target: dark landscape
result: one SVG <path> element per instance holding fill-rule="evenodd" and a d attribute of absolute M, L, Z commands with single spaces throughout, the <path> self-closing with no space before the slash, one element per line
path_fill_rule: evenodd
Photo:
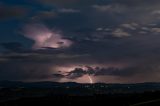
<path fill-rule="evenodd" d="M 129 84 L 105 84 L 101 83 L 91 84 L 80 84 L 72 82 L 65 83 L 47 82 L 37 82 L 31 83 L 23 82 L 5 81 L 1 81 L 0 84 L 0 106 L 22 106 L 37 105 L 41 106 L 60 105 L 94 105 L 94 104 L 98 105 L 102 105 L 104 104 L 108 106 L 115 106 L 113 105 L 122 106 L 151 106 L 156 105 L 156 106 L 160 105 L 160 83 L 151 83 Z"/>

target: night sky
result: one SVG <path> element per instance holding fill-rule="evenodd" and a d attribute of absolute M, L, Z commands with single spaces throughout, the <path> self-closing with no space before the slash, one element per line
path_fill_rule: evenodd
<path fill-rule="evenodd" d="M 46 81 L 65 82 L 94 83 L 98 82 L 111 83 L 131 83 L 154 82 L 160 82 L 160 0 L 0 0 L 0 80 L 23 81 Z"/>

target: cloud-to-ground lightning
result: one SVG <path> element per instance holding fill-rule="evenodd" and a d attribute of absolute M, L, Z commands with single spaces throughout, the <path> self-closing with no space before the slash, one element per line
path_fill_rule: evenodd
<path fill-rule="evenodd" d="M 91 85 L 92 83 L 93 85 L 93 81 L 90 75 L 88 75 L 88 77 Z"/>

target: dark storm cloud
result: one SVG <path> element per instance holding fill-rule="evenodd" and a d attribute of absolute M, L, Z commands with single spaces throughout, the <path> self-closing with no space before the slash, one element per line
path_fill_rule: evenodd
<path fill-rule="evenodd" d="M 37 12 L 31 19 L 34 21 L 35 19 L 36 21 L 39 20 L 46 20 L 51 19 L 49 20 L 56 18 L 57 17 L 57 13 L 54 11 L 41 11 Z"/>
<path fill-rule="evenodd" d="M 68 1 L 64 0 L 37 0 L 37 2 L 42 3 L 44 3 L 48 5 L 52 5 L 64 7 L 69 7 L 75 5 L 76 8 L 77 6 L 80 7 L 78 4 L 85 4 L 83 5 L 90 3 L 91 2 L 92 4 L 93 0 L 87 0 L 89 1 L 83 0 L 66 0 Z"/>
<path fill-rule="evenodd" d="M 21 43 L 17 42 L 10 42 L 8 43 L 1 43 L 0 45 L 4 48 L 8 50 L 15 51 L 19 51 L 23 50 L 23 45 Z"/>
<path fill-rule="evenodd" d="M 1 63 L 0 67 L 1 71 L 0 69 L 1 76 L 0 74 L 0 80 L 8 80 L 6 79 L 11 80 L 35 80 L 48 79 L 50 75 L 48 72 L 49 71 L 44 72 L 46 71 L 44 70 L 49 70 L 47 65 L 45 64 L 41 64 L 22 62 L 15 61 L 15 64 L 12 60 L 12 62 L 7 62 Z M 41 66 L 42 66 L 41 68 L 37 68 Z"/>
<path fill-rule="evenodd" d="M 101 21 L 96 19 L 97 18 L 102 20 L 103 18 L 103 22 L 108 21 L 105 19 L 109 19 L 106 17 L 110 17 L 116 19 L 113 21 L 122 21 L 120 22 L 130 19 L 130 20 L 134 20 L 138 18 L 143 18 L 142 16 L 147 14 L 151 14 L 149 13 L 155 10 L 158 10 L 159 8 L 158 3 L 160 2 L 157 0 L 151 0 L 153 1 L 147 0 L 137 0 L 133 1 L 125 0 L 114 0 L 112 1 L 108 0 L 104 1 L 94 0 L 71 0 L 67 1 L 63 0 L 41 0 L 42 3 L 52 4 L 54 5 L 58 4 L 62 6 L 60 7 L 64 7 L 69 5 L 70 8 L 78 8 L 82 10 L 85 8 L 84 14 L 92 19 L 94 16 L 94 19 L 93 20 L 97 22 L 97 21 Z M 101 10 L 103 11 L 101 15 L 101 13 L 96 13 L 99 11 L 94 11 L 94 9 Z M 104 17 L 99 17 L 101 16 L 106 16 Z M 132 15 L 133 17 L 133 18 L 131 17 Z M 118 13 L 120 14 L 115 14 Z M 39 0 L 38 2 L 40 2 Z"/>
<path fill-rule="evenodd" d="M 65 76 L 71 79 L 75 79 L 81 77 L 86 74 L 87 74 L 86 70 L 85 70 L 81 68 L 76 68 L 73 70 L 70 71 L 72 72 L 67 72 L 69 73 Z"/>
<path fill-rule="evenodd" d="M 63 78 L 76 79 L 81 77 L 85 75 L 96 76 L 94 77 L 103 76 L 111 76 L 124 77 L 128 77 L 126 78 L 134 76 L 138 73 L 141 73 L 140 70 L 136 70 L 141 67 L 129 67 L 122 69 L 117 68 L 113 67 L 104 68 L 102 67 L 95 67 L 95 68 L 88 66 L 86 66 L 84 70 L 84 68 L 75 68 L 74 70 L 70 70 L 70 72 L 65 73 L 65 75 L 61 73 L 57 74 L 54 74 L 53 77 L 58 78 Z"/>
<path fill-rule="evenodd" d="M 26 9 L 22 8 L 24 6 L 29 7 L 33 10 L 28 17 L 25 17 L 26 21 L 21 21 L 20 29 L 23 29 L 26 24 L 33 23 L 37 24 L 42 23 L 50 31 L 45 31 L 43 27 L 37 31 L 33 28 L 33 24 L 26 28 L 28 30 L 29 28 L 34 29 L 24 37 L 24 34 L 18 34 L 12 37 L 13 33 L 8 31 L 9 26 L 17 32 L 22 32 L 14 25 L 18 22 L 12 22 L 4 23 L 0 25 L 1 38 L 4 43 L 0 45 L 7 51 L 1 52 L 0 57 L 0 77 L 2 80 L 7 79 L 27 80 L 56 78 L 52 81 L 58 81 L 65 78 L 68 79 L 75 79 L 80 78 L 86 75 L 91 75 L 107 82 L 107 76 L 117 77 L 120 79 L 115 79 L 117 82 L 126 80 L 127 81 L 135 80 L 136 81 L 160 81 L 159 76 L 159 68 L 160 60 L 159 62 L 160 45 L 159 41 L 160 37 L 159 18 L 160 12 L 159 0 L 108 0 L 103 1 L 99 0 L 35 0 L 38 5 L 25 4 L 18 3 L 17 6 L 7 4 L 0 7 L 0 19 L 12 19 L 22 17 L 24 17 L 27 13 Z M 54 48 L 57 43 L 62 46 L 62 42 L 58 41 L 64 39 L 74 43 L 66 48 Z M 57 35 L 55 36 L 46 33 L 47 32 L 57 32 L 56 28 L 62 32 L 57 39 Z M 79 65 L 88 66 L 87 68 L 78 67 Z M 32 43 L 28 42 L 24 42 L 24 40 L 34 41 Z M 14 37 L 17 41 L 11 41 Z M 31 44 L 26 48 L 22 47 Z M 116 64 L 120 64 L 120 69 Z M 65 71 L 69 66 L 69 71 Z M 97 66 L 93 69 L 92 65 Z M 21 40 L 21 44 L 17 42 Z M 32 48 L 36 45 L 36 49 Z M 63 70 L 59 70 L 62 66 Z M 106 78 L 106 79 L 100 77 L 102 76 Z"/>
<path fill-rule="evenodd" d="M 159 58 L 157 59 L 154 58 L 156 57 L 152 57 L 152 58 L 144 60 L 143 61 L 128 67 L 122 68 L 110 67 L 106 68 L 100 67 L 94 67 L 86 66 L 86 68 L 76 68 L 73 70 L 69 70 L 71 71 L 64 74 L 60 73 L 57 75 L 62 77 L 57 77 L 61 79 L 62 78 L 76 79 L 81 77 L 85 75 L 89 75 L 93 77 L 106 77 L 106 79 L 110 76 L 117 77 L 120 81 L 130 83 L 130 82 L 134 83 L 139 82 L 156 82 L 160 81 L 158 73 L 159 73 L 159 69 L 160 69 L 159 65 L 160 63 Z M 101 78 L 100 81 L 105 79 Z"/>
<path fill-rule="evenodd" d="M 36 50 L 35 52 L 27 53 L 11 53 L 1 54 L 0 57 L 0 74 L 1 72 L 0 79 L 3 80 L 7 80 L 5 79 L 12 80 L 48 80 L 50 79 L 58 81 L 62 78 L 64 78 L 62 74 L 55 74 L 59 72 L 60 71 L 55 68 L 57 67 L 66 66 L 70 64 L 76 63 L 78 64 L 81 62 L 80 59 L 82 60 L 86 58 L 86 56 L 76 55 L 59 54 L 53 54 L 53 52 L 49 54 L 43 53 L 36 53 Z M 68 73 L 68 77 L 64 77 L 67 78 L 71 78 L 71 74 Z"/>
<path fill-rule="evenodd" d="M 112 33 L 117 37 L 117 33 L 122 33 L 118 35 L 118 37 L 132 35 L 122 29 L 113 29 L 121 24 L 138 23 L 141 27 L 141 24 L 147 24 L 158 21 L 159 16 L 152 14 L 154 13 L 158 13 L 159 8 L 157 0 L 151 1 L 147 0 L 147 1 L 140 0 L 132 1 L 131 2 L 126 0 L 118 1 L 119 0 L 109 1 L 105 1 L 91 0 L 93 1 L 87 0 L 80 0 L 62 1 L 45 1 L 41 1 L 50 4 L 60 4 L 64 4 L 60 7 L 56 6 L 58 10 L 76 10 L 81 11 L 80 13 L 76 14 L 69 14 L 71 15 L 65 14 L 60 14 L 56 15 L 59 16 L 50 19 L 53 20 L 48 22 L 47 19 L 45 22 L 51 26 L 55 27 L 55 26 L 61 29 L 62 29 L 71 35 L 77 35 L 77 33 L 72 33 L 75 31 L 83 29 L 90 29 L 94 30 L 101 27 L 110 28 L 115 31 Z M 64 6 L 69 5 L 69 8 Z M 50 6 L 54 7 L 55 10 L 55 6 Z M 93 33 L 92 31 L 91 34 Z M 86 33 L 81 33 L 84 34 Z"/>
<path fill-rule="evenodd" d="M 64 13 L 66 15 L 77 14 L 75 13 L 80 13 L 80 10 L 72 8 L 54 8 L 53 10 L 53 8 L 50 10 L 42 10 L 35 13 L 37 14 L 33 14 L 35 15 L 31 17 L 31 19 L 33 22 L 36 21 L 44 21 L 51 20 L 49 21 L 53 20 L 52 21 L 57 19 L 61 17 L 63 17 Z"/>
<path fill-rule="evenodd" d="M 100 57 L 101 53 L 99 54 L 96 53 L 96 51 L 94 55 L 97 57 L 84 56 L 76 55 L 74 56 L 73 54 L 69 55 L 65 54 L 58 54 L 62 52 L 60 52 L 53 55 L 53 51 L 50 51 L 52 52 L 46 54 L 45 52 L 40 53 L 36 53 L 37 51 L 30 53 L 9 54 L 7 55 L 1 54 L 1 60 L 0 58 L 2 64 L 1 67 L 1 72 L 4 72 L 2 75 L 5 73 L 6 78 L 2 77 L 0 77 L 4 79 L 7 78 L 11 78 L 9 77 L 11 69 L 13 73 L 11 74 L 13 79 L 19 79 L 23 80 L 30 79 L 52 78 L 56 78 L 57 80 L 63 78 L 76 79 L 88 74 L 96 76 L 96 77 L 101 76 L 107 76 L 107 75 L 111 76 L 115 76 L 123 78 L 123 77 L 128 78 L 132 78 L 131 76 L 139 75 L 143 75 L 143 77 L 151 75 L 151 76 L 155 76 L 153 75 L 158 72 L 158 64 L 159 64 L 158 60 L 158 56 L 154 56 L 153 57 L 154 53 L 144 53 L 147 52 L 142 50 L 142 53 L 138 54 L 135 55 L 133 51 L 133 55 L 129 51 L 128 54 L 127 58 L 124 53 L 127 52 L 124 48 L 124 51 L 119 52 L 119 57 L 118 54 L 108 55 L 103 55 L 102 58 Z M 128 62 L 134 63 L 131 67 L 122 69 L 112 68 L 103 68 L 97 66 L 97 68 L 87 67 L 87 71 L 81 68 L 75 68 L 74 70 L 70 70 L 71 72 L 66 73 L 66 75 L 61 74 L 57 75 L 58 74 L 53 74 L 54 72 L 57 73 L 58 70 L 56 70 L 52 67 L 61 66 L 59 67 L 71 64 L 88 64 L 93 63 L 95 62 L 104 64 L 105 63 L 110 63 L 115 60 L 119 62 L 123 61 L 123 59 L 127 59 L 127 63 Z M 17 73 L 19 73 L 14 76 L 13 72 Z M 109 58 L 108 56 L 113 56 Z M 46 51 L 48 50 L 44 50 L 42 51 Z M 109 51 L 112 52 L 113 54 L 113 51 Z M 113 57 L 118 56 L 115 58 Z M 138 55 L 140 56 L 135 56 Z M 24 68 L 27 67 L 29 68 Z"/>
<path fill-rule="evenodd" d="M 148 3 L 152 4 L 157 3 L 160 1 L 158 0 L 152 0 L 154 1 L 146 0 L 136 0 L 132 1 L 126 0 L 112 0 L 112 2 L 126 4 L 131 5 L 135 5 L 140 4 L 138 5 L 144 4 L 148 4 Z"/>
<path fill-rule="evenodd" d="M 74 46 L 68 49 L 55 50 L 51 48 L 47 48 L 43 50 L 39 50 L 33 51 L 31 53 L 11 54 L 4 59 L 1 60 L 4 60 L 15 61 L 15 60 L 23 62 L 24 61 L 28 61 L 28 63 L 25 63 L 26 65 L 31 62 L 46 63 L 48 64 L 53 63 L 52 65 L 47 67 L 53 67 L 59 65 L 63 66 L 64 65 L 77 63 L 78 64 L 86 64 L 99 63 L 103 64 L 112 62 L 115 63 L 115 61 L 120 63 L 123 62 L 127 62 L 127 63 L 132 65 L 133 63 L 133 67 L 118 71 L 116 70 L 109 70 L 109 72 L 106 68 L 105 71 L 100 70 L 102 71 L 97 72 L 97 76 L 99 76 L 103 74 L 103 76 L 108 75 L 123 77 L 138 75 L 138 74 L 149 75 L 150 71 L 146 71 L 145 65 L 147 65 L 148 69 L 153 65 L 153 67 L 155 63 L 158 64 L 158 62 L 156 59 L 159 55 L 159 36 L 157 35 L 152 36 L 148 35 L 145 35 L 141 36 L 135 36 L 131 38 L 115 39 L 110 39 L 106 41 L 101 41 L 97 42 L 91 41 L 86 40 L 78 41 L 77 42 Z M 85 75 L 84 73 L 80 73 L 76 71 L 74 71 L 69 74 L 67 78 L 78 78 L 81 76 Z M 151 68 L 153 70 L 151 71 L 153 75 L 158 72 L 156 71 L 159 69 L 155 68 L 155 69 Z M 37 75 L 39 72 L 39 68 L 42 68 L 40 67 L 36 67 L 37 69 Z M 150 61 L 151 58 L 153 58 L 152 62 L 144 62 L 146 61 Z M 48 72 L 50 70 L 46 69 L 48 71 L 44 71 L 44 73 Z M 61 54 L 60 56 L 60 53 L 68 53 L 66 54 Z M 82 55 L 84 54 L 90 54 L 88 55 Z M 4 55 L 1 57 L 5 57 Z M 99 47 L 97 48 L 94 47 Z M 102 52 L 99 51 L 104 51 Z M 81 54 L 79 55 L 76 54 Z M 137 64 L 142 64 L 140 65 Z M 62 75 L 61 78 L 63 77 Z"/>
<path fill-rule="evenodd" d="M 4 4 L 0 4 L 0 18 L 1 20 L 10 19 L 17 18 L 21 18 L 26 16 L 29 10 L 23 7 L 19 6 L 9 6 Z"/>
<path fill-rule="evenodd" d="M 61 78 L 59 79 L 64 78 L 67 76 L 60 74 L 53 74 L 53 77 L 56 78 Z"/>
<path fill-rule="evenodd" d="M 134 70 L 136 70 L 136 67 L 131 67 L 123 69 L 120 69 L 113 67 L 104 68 L 100 67 L 93 68 L 89 66 L 86 66 L 86 69 L 80 68 L 76 68 L 73 70 L 72 70 L 65 75 L 61 74 L 56 74 L 53 76 L 60 78 L 65 78 L 76 79 L 81 77 L 85 75 L 96 76 L 96 77 L 99 76 L 113 76 L 124 77 L 128 77 L 133 76 L 138 73 Z"/>

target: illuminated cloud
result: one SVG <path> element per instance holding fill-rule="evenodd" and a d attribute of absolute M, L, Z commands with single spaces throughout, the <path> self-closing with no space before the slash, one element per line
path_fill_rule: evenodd
<path fill-rule="evenodd" d="M 150 13 L 153 15 L 160 15 L 160 10 L 155 10 Z"/>
<path fill-rule="evenodd" d="M 47 47 L 56 48 L 61 48 L 70 47 L 72 45 L 72 41 L 68 40 L 69 39 L 64 39 L 63 36 L 59 33 L 51 30 L 45 26 L 41 24 L 33 24 L 31 25 L 26 25 L 24 29 L 24 33 L 23 31 L 24 36 L 34 41 L 33 49 L 34 47 L 34 49 L 38 49 Z"/>
<path fill-rule="evenodd" d="M 114 38 L 115 37 L 119 38 L 126 37 L 132 36 L 127 32 L 126 32 L 122 29 L 119 28 L 117 29 L 116 30 L 112 32 Z"/>
<path fill-rule="evenodd" d="M 151 31 L 155 33 L 160 33 L 160 28 L 152 28 Z"/>
<path fill-rule="evenodd" d="M 107 64 L 109 65 L 106 64 L 105 66 L 104 64 L 98 65 L 99 64 L 95 65 L 91 64 L 93 65 L 88 66 L 90 65 L 74 65 L 63 67 L 64 66 L 58 67 L 56 68 L 58 69 L 53 69 L 58 71 L 54 74 L 53 73 L 53 77 L 58 78 L 74 79 L 77 79 L 86 75 L 91 76 L 104 76 L 108 75 L 115 76 L 123 76 L 123 75 L 125 76 L 124 69 L 121 67 L 125 67 L 123 65 L 119 65 L 121 66 L 115 64 L 111 65 Z M 125 72 L 127 73 L 127 75 L 131 73 L 129 72 L 128 74 L 126 70 Z"/>
<path fill-rule="evenodd" d="M 138 26 L 138 24 L 136 23 L 132 23 L 130 24 L 122 24 L 121 26 L 124 28 L 132 30 L 136 30 Z"/>

